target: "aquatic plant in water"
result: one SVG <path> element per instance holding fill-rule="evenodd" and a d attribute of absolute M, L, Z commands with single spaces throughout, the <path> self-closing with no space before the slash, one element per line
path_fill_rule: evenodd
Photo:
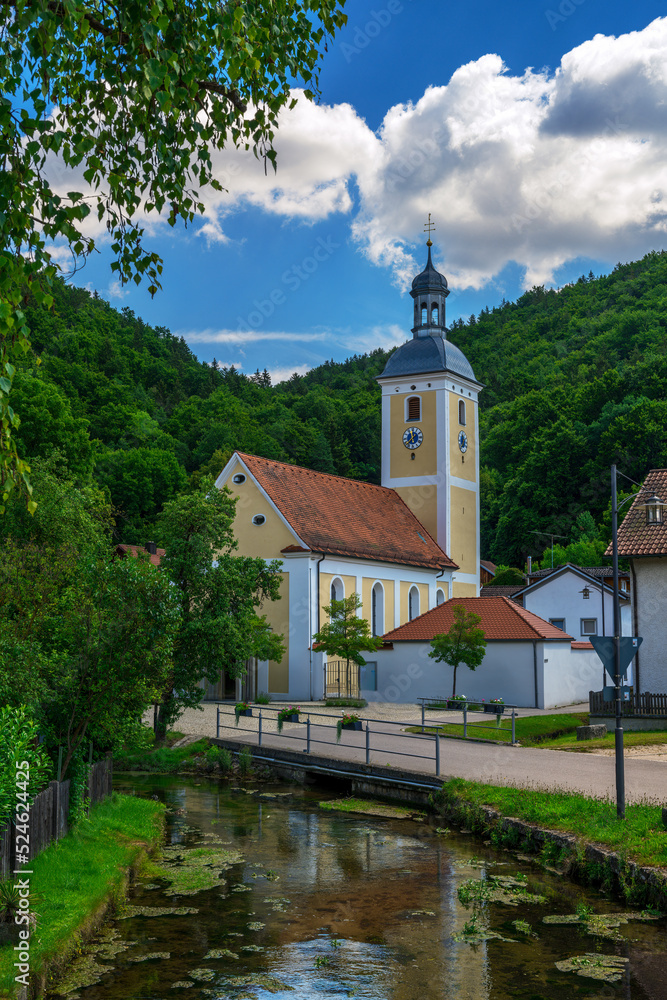
<path fill-rule="evenodd" d="M 590 978 L 609 983 L 619 982 L 623 977 L 624 969 L 628 958 L 611 955 L 604 955 L 593 953 L 588 953 L 584 955 L 575 957 L 555 963 L 557 969 L 562 972 L 572 972 L 580 976 Z"/>

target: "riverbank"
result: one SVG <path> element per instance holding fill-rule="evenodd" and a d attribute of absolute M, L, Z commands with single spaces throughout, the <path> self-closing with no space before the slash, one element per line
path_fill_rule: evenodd
<path fill-rule="evenodd" d="M 652 803 L 627 805 L 625 820 L 618 820 L 613 802 L 557 790 L 546 792 L 489 785 L 454 778 L 444 783 L 441 790 L 431 796 L 432 805 L 442 817 L 477 834 L 486 835 L 495 846 L 503 846 L 538 855 L 546 865 L 580 881 L 620 895 L 629 905 L 656 908 L 667 912 L 667 830 L 663 822 L 661 808 Z"/>
<path fill-rule="evenodd" d="M 91 937 L 107 916 L 121 907 L 126 897 L 130 872 L 163 839 L 164 807 L 155 801 L 115 794 L 92 809 L 89 817 L 80 821 L 72 832 L 37 856 L 31 864 L 30 889 L 37 897 L 32 907 L 37 916 L 37 924 L 30 937 L 30 985 L 27 996 L 39 996 L 59 975 L 84 942 Z M 20 995 L 15 979 L 15 953 L 11 944 L 0 947 L 0 997 L 16 997 Z"/>

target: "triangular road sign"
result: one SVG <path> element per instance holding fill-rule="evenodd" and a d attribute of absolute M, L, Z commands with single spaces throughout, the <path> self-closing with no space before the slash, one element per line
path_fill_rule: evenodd
<path fill-rule="evenodd" d="M 615 637 L 603 636 L 588 636 L 603 664 L 613 683 L 615 671 Z M 620 674 L 623 679 L 627 673 L 627 669 L 643 640 L 642 637 L 620 637 Z"/>

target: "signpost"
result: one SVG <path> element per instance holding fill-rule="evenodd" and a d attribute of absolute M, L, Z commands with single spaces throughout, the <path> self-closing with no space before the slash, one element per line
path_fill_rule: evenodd
<path fill-rule="evenodd" d="M 590 640 L 602 662 L 613 684 L 615 680 L 615 637 L 589 636 Z M 642 637 L 619 637 L 619 673 L 622 679 L 626 678 L 628 668 L 643 640 Z"/>

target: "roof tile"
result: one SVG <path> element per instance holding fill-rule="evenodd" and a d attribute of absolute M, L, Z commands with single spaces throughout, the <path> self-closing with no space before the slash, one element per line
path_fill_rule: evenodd
<path fill-rule="evenodd" d="M 458 567 L 439 546 L 395 491 L 388 488 L 315 471 L 260 457 L 237 452 L 238 456 L 278 508 L 302 541 L 315 552 L 431 568 Z"/>
<path fill-rule="evenodd" d="M 649 495 L 654 493 L 667 502 L 667 469 L 652 469 L 647 475 L 643 483 L 644 489 L 635 498 L 618 530 L 618 551 L 620 557 L 662 556 L 667 554 L 667 520 L 660 524 L 646 524 L 646 509 L 642 506 Z M 611 556 L 611 544 L 605 554 Z"/>
<path fill-rule="evenodd" d="M 388 632 L 383 638 L 388 641 L 431 641 L 435 635 L 448 632 L 454 621 L 454 607 L 462 605 L 467 612 L 474 612 L 481 617 L 480 627 L 484 630 L 487 641 L 573 640 L 571 636 L 506 597 L 476 597 L 458 598 L 454 597 L 399 628 Z"/>

